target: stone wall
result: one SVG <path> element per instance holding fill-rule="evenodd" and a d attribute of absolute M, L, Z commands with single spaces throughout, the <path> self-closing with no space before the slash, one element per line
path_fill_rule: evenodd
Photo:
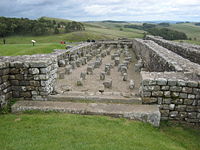
<path fill-rule="evenodd" d="M 189 123 L 193 123 L 199 125 L 200 125 L 200 81 L 198 80 L 193 79 L 192 77 L 182 73 L 172 72 L 164 72 L 160 73 L 156 72 L 141 72 L 142 77 L 141 96 L 142 94 L 143 103 L 148 104 L 157 104 L 160 106 L 161 118 L 164 120 L 172 119 L 174 120 L 185 121 Z"/>
<path fill-rule="evenodd" d="M 134 39 L 133 42 L 133 48 L 138 58 L 142 60 L 144 64 L 144 67 L 149 70 L 147 71 L 154 72 L 172 71 L 181 72 L 187 72 L 192 74 L 197 77 L 196 78 L 200 79 L 200 65 L 197 64 L 190 61 L 167 49 L 160 46 L 154 42 L 149 40 Z"/>
<path fill-rule="evenodd" d="M 147 40 L 151 40 L 168 49 L 172 51 L 189 60 L 196 63 L 200 64 L 200 46 L 194 45 L 193 44 L 181 43 L 165 40 L 163 38 L 159 37 L 158 37 L 147 35 L 146 38 Z"/>
<path fill-rule="evenodd" d="M 7 102 L 6 100 L 12 97 L 11 86 L 9 79 L 9 63 L 4 62 L 0 62 L 0 110 L 5 104 L 6 106 Z"/>
<path fill-rule="evenodd" d="M 182 121 L 199 125 L 200 123 L 200 65 L 196 64 L 161 46 L 152 41 L 148 40 L 135 39 L 133 42 L 133 49 L 139 59 L 141 59 L 145 67 L 149 72 L 141 71 L 142 83 L 140 89 L 143 104 L 154 104 L 159 105 L 161 114 L 163 120 L 168 120 L 170 119 Z"/>
<path fill-rule="evenodd" d="M 22 56 L 1 56 L 0 59 L 0 106 L 2 107 L 6 104 L 8 99 L 13 98 L 18 98 L 36 100 L 47 100 L 47 96 L 53 93 L 57 77 L 58 67 L 65 67 L 69 62 L 70 55 L 89 49 L 96 45 L 92 43 L 84 43 L 67 50 L 56 50 L 52 53 L 48 54 L 26 55 Z"/>

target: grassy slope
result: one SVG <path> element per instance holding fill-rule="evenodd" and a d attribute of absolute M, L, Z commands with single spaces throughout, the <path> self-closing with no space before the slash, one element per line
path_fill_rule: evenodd
<path fill-rule="evenodd" d="M 199 130 L 191 129 L 185 127 L 174 125 L 163 125 L 160 129 L 154 128 L 148 124 L 122 119 L 114 119 L 109 117 L 91 116 L 84 116 L 52 113 L 48 114 L 43 114 L 38 114 L 6 115 L 0 115 L 0 140 L 1 150 L 11 149 L 30 150 L 42 150 L 47 149 L 60 150 L 62 149 L 79 150 L 128 150 L 132 149 L 137 150 L 198 150 L 200 146 L 199 140 L 200 136 Z"/>
<path fill-rule="evenodd" d="M 53 35 L 41 36 L 15 36 L 7 37 L 6 39 L 6 43 L 8 44 L 4 45 L 0 44 L 0 56 L 11 55 L 23 55 L 27 54 L 46 53 L 50 53 L 54 49 L 64 48 L 64 46 L 60 45 L 59 42 L 61 41 L 76 42 L 81 41 L 85 41 L 88 39 L 102 40 L 107 39 L 115 39 L 121 37 L 125 37 L 132 38 L 139 37 L 139 38 L 143 36 L 142 31 L 136 30 L 129 30 L 119 31 L 120 27 L 115 27 L 116 24 L 98 23 L 84 23 L 86 28 L 86 30 L 85 31 L 81 31 L 69 33 Z M 32 48 L 31 41 L 32 40 L 36 40 L 36 46 Z M 62 19 L 50 18 L 53 20 L 60 21 L 65 21 Z M 2 43 L 2 39 L 0 39 L 0 43 Z M 67 19 L 66 22 L 68 21 Z"/>
<path fill-rule="evenodd" d="M 43 44 L 45 43 L 41 44 L 37 44 L 34 46 L 31 45 L 33 44 L 12 44 L 0 45 L 0 56 L 8 56 L 25 55 L 30 55 L 38 53 L 36 54 L 42 54 L 49 53 L 53 51 L 53 49 L 65 49 L 65 46 L 60 44 L 54 43 Z"/>
<path fill-rule="evenodd" d="M 174 24 L 170 25 L 170 27 L 168 28 L 173 29 L 181 32 L 185 32 L 187 35 L 189 39 L 191 37 L 193 39 L 196 37 L 199 42 L 200 40 L 200 26 L 195 26 L 194 24 L 190 23 L 185 23 L 181 24 Z"/>

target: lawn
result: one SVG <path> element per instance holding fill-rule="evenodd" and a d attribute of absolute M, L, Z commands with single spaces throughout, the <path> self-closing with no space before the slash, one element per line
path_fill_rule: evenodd
<path fill-rule="evenodd" d="M 199 150 L 200 144 L 199 140 L 200 138 L 200 131 L 197 129 L 192 129 L 178 125 L 167 123 L 163 123 L 160 128 L 155 128 L 148 124 L 140 122 L 123 119 L 118 119 L 101 116 L 86 116 L 56 113 L 32 113 L 28 114 L 23 114 L 17 115 L 9 114 L 0 116 L 0 150 L 45 150 L 49 149 L 56 150 L 123 150 Z"/>
<path fill-rule="evenodd" d="M 40 43 L 39 45 L 37 42 L 35 46 L 32 46 L 32 44 L 8 44 L 2 45 L 1 43 L 0 48 L 0 56 L 11 56 L 24 55 L 41 54 L 51 53 L 53 50 L 54 49 L 65 49 L 65 45 L 62 45 L 58 43 Z"/>

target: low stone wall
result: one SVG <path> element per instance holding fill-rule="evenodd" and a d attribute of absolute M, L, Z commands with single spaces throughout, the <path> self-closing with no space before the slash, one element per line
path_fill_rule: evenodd
<path fill-rule="evenodd" d="M 13 98 L 17 98 L 37 100 L 47 100 L 47 96 L 54 92 L 55 83 L 57 78 L 57 72 L 59 67 L 65 67 L 69 62 L 70 55 L 76 54 L 91 48 L 96 45 L 92 43 L 84 43 L 74 47 L 68 50 L 56 50 L 52 53 L 48 54 L 26 55 L 22 56 L 1 56 L 0 59 L 0 108 L 6 104 L 8 99 Z"/>
<path fill-rule="evenodd" d="M 195 45 L 191 44 L 183 43 L 174 42 L 166 40 L 162 39 L 164 38 L 158 37 L 147 35 L 146 38 L 147 40 L 151 40 L 168 49 L 189 60 L 196 63 L 200 64 L 200 46 Z"/>
<path fill-rule="evenodd" d="M 9 63 L 4 62 L 0 62 L 0 110 L 5 104 L 6 106 L 7 102 L 6 100 L 12 97 L 11 86 L 9 79 Z"/>
<path fill-rule="evenodd" d="M 164 72 L 160 73 L 156 72 L 141 72 L 142 77 L 141 96 L 142 94 L 143 103 L 146 104 L 157 104 L 160 106 L 161 118 L 164 120 L 172 119 L 174 120 L 185 121 L 199 125 L 200 125 L 200 81 L 198 80 L 193 79 L 192 77 L 182 73 L 172 72 Z"/>
<path fill-rule="evenodd" d="M 153 41 L 147 40 L 135 39 L 133 42 L 133 49 L 139 59 L 143 60 L 144 67 L 151 72 L 141 71 L 142 83 L 140 89 L 143 104 L 154 104 L 159 105 L 161 114 L 161 118 L 164 120 L 175 120 L 184 121 L 195 124 L 199 125 L 200 123 L 200 65 L 197 64 L 190 61 L 167 49 L 160 46 Z"/>
<path fill-rule="evenodd" d="M 169 71 L 184 72 L 188 72 L 194 75 L 198 79 L 200 79 L 200 65 L 197 64 L 190 61 L 167 49 L 160 46 L 154 42 L 149 40 L 134 39 L 133 42 L 133 49 L 136 54 L 138 58 L 142 60 L 144 64 L 144 67 L 150 71 L 151 72 L 160 72 Z"/>

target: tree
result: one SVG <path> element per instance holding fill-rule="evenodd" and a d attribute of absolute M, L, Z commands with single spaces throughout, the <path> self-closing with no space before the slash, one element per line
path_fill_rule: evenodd
<path fill-rule="evenodd" d="M 54 32 L 54 34 L 59 34 L 59 31 L 57 27 L 55 27 Z"/>
<path fill-rule="evenodd" d="M 4 23 L 0 23 L 0 35 L 3 39 L 3 43 L 5 44 L 6 43 L 5 36 L 6 36 L 8 32 L 7 29 L 7 25 Z"/>

